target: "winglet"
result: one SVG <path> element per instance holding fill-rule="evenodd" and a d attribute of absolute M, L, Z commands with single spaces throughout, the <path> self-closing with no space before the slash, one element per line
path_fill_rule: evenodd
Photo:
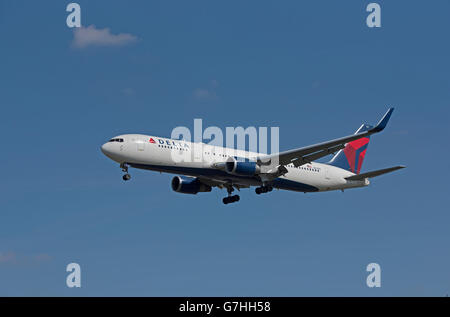
<path fill-rule="evenodd" d="M 370 132 L 374 132 L 374 133 L 382 131 L 386 126 L 391 116 L 394 109 L 395 108 L 389 108 L 389 109 L 386 113 L 374 128 L 371 129 Z"/>

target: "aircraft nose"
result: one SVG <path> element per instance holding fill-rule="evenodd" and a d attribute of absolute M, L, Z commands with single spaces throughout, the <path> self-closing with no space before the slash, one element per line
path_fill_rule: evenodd
<path fill-rule="evenodd" d="M 118 162 L 122 160 L 123 156 L 121 152 L 122 150 L 122 145 L 120 145 L 120 140 L 119 142 L 109 141 L 101 146 L 101 152 L 108 158 Z"/>
<path fill-rule="evenodd" d="M 101 148 L 102 153 L 105 155 L 111 154 L 110 144 L 108 143 L 106 143 L 102 145 Z"/>

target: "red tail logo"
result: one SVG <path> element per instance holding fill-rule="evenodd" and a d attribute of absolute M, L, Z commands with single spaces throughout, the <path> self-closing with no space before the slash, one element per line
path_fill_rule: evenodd
<path fill-rule="evenodd" d="M 348 143 L 344 149 L 344 152 L 347 158 L 350 168 L 351 172 L 359 174 L 362 165 L 366 152 L 367 146 L 369 142 L 369 138 L 362 138 Z"/>

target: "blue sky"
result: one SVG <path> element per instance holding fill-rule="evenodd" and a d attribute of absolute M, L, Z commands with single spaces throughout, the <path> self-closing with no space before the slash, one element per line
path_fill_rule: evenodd
<path fill-rule="evenodd" d="M 382 28 L 370 29 L 365 25 L 367 1 L 164 1 L 80 1 L 83 26 L 95 25 L 96 29 L 108 28 L 114 43 L 77 47 L 74 43 L 74 30 L 65 26 L 67 1 L 0 1 L 0 6 L 0 92 L 2 148 L 2 175 L 0 179 L 0 295 L 133 296 L 335 296 L 443 296 L 450 292 L 448 156 L 450 82 L 449 1 L 379 1 L 382 9 Z M 193 126 L 193 118 L 202 118 L 205 126 L 280 126 L 281 151 L 351 134 L 362 122 L 375 123 L 389 106 L 397 107 L 386 130 L 372 138 L 362 171 L 404 164 L 409 168 L 374 180 L 369 188 L 316 194 L 277 191 L 257 197 L 253 190 L 242 190 L 240 203 L 224 206 L 221 201 L 226 192 L 218 190 L 193 196 L 177 194 L 170 189 L 171 175 L 132 170 L 133 180 L 124 184 L 119 167 L 101 154 L 99 146 L 111 137 L 123 133 L 144 133 L 169 137 L 174 126 Z M 65 266 L 72 262 L 82 265 L 82 289 L 67 289 Z M 382 288 L 370 289 L 365 285 L 367 263 L 378 262 L 382 270 Z M 114 37 L 121 33 L 130 35 L 127 42 Z"/>

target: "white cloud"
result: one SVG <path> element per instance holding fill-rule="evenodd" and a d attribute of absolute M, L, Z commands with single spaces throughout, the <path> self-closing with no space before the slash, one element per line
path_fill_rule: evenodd
<path fill-rule="evenodd" d="M 12 252 L 9 252 L 5 253 L 0 253 L 0 263 L 12 263 L 16 262 L 17 258 L 16 254 Z"/>
<path fill-rule="evenodd" d="M 26 254 L 18 254 L 14 252 L 0 252 L 0 265 L 4 264 L 23 265 L 35 265 L 46 262 L 50 261 L 52 259 L 51 256 L 45 253 L 41 253 L 32 255 Z"/>
<path fill-rule="evenodd" d="M 197 88 L 199 89 L 195 89 L 193 95 L 198 99 L 207 99 L 213 97 L 215 94 L 207 89 L 201 88 Z"/>
<path fill-rule="evenodd" d="M 84 48 L 90 46 L 121 46 L 129 44 L 135 42 L 137 39 L 137 37 L 131 34 L 126 33 L 112 34 L 109 28 L 98 29 L 93 25 L 89 25 L 91 26 L 85 27 L 75 28 L 74 32 L 74 36 L 73 40 L 72 45 L 77 48 Z"/>
<path fill-rule="evenodd" d="M 193 91 L 193 96 L 198 100 L 216 100 L 217 98 L 216 89 L 218 86 L 218 81 L 216 80 L 211 80 L 210 83 L 210 88 L 198 88 Z"/>

